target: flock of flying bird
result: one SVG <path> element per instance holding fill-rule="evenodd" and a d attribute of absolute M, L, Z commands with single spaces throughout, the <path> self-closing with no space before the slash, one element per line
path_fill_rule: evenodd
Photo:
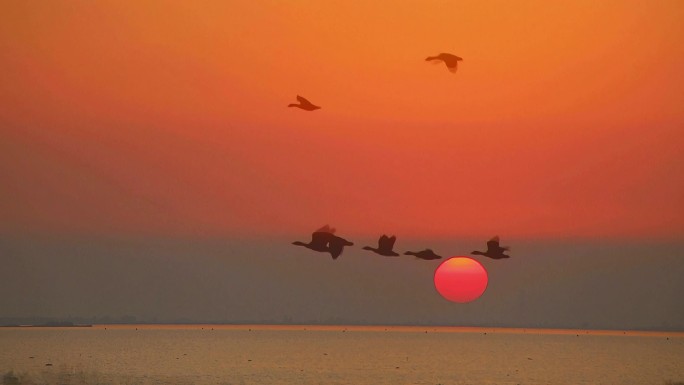
<path fill-rule="evenodd" d="M 457 70 L 458 62 L 463 60 L 462 58 L 452 54 L 448 53 L 441 53 L 438 55 L 428 57 L 424 60 L 438 63 L 439 61 L 444 62 L 448 70 L 454 74 Z M 322 108 L 315 105 L 305 98 L 301 96 L 297 95 L 297 99 L 300 104 L 292 103 L 287 106 L 290 107 L 296 107 L 308 111 L 312 111 Z"/>
<path fill-rule="evenodd" d="M 333 259 L 337 259 L 342 253 L 345 246 L 353 246 L 353 242 L 347 240 L 334 234 L 335 229 L 326 225 L 312 233 L 312 240 L 308 243 L 304 243 L 300 241 L 293 242 L 294 245 L 302 246 L 318 252 L 325 252 L 329 253 Z M 392 249 L 396 241 L 396 236 L 392 236 L 382 235 L 378 241 L 378 248 L 366 246 L 362 249 L 371 251 L 383 256 L 392 257 L 401 256 Z M 470 254 L 485 256 L 494 259 L 498 259 L 511 258 L 504 252 L 510 248 L 499 246 L 499 236 L 495 236 L 487 242 L 487 250 L 483 252 L 481 251 L 474 251 Z M 412 255 L 419 259 L 430 260 L 441 259 L 442 257 L 434 253 L 434 251 L 428 248 L 418 252 L 410 251 L 405 252 L 404 255 Z"/>
<path fill-rule="evenodd" d="M 352 246 L 353 243 L 343 238 L 334 235 L 335 230 L 326 225 L 312 233 L 312 238 L 309 243 L 305 243 L 298 241 L 293 242 L 294 245 L 303 246 L 312 250 L 320 252 L 329 252 L 333 259 L 337 259 L 342 253 L 345 246 Z M 394 257 L 401 255 L 393 250 L 394 245 L 396 241 L 396 236 L 392 236 L 382 235 L 379 239 L 377 248 L 366 246 L 362 248 L 383 256 Z M 485 252 L 479 251 L 474 251 L 470 254 L 485 256 L 494 259 L 510 258 L 510 256 L 503 253 L 509 248 L 499 246 L 499 238 L 496 236 L 487 242 L 487 249 Z M 448 70 L 454 73 L 457 71 L 458 62 L 464 60 L 456 55 L 445 53 L 440 53 L 439 55 L 427 57 L 425 61 L 440 61 L 444 62 Z M 442 259 L 442 257 L 434 253 L 434 251 L 428 248 L 418 252 L 410 251 L 405 252 L 404 255 L 412 255 L 419 259 L 428 260 Z M 297 95 L 298 104 L 293 103 L 288 105 L 288 107 L 296 107 L 308 111 L 313 111 L 321 108 L 320 106 L 316 106 L 304 97 Z"/>

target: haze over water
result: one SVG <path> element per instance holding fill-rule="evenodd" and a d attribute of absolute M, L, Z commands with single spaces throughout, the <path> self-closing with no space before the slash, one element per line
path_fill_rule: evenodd
<path fill-rule="evenodd" d="M 0 368 L 13 370 L 22 383 L 97 384 L 386 384 L 609 384 L 635 385 L 657 384 L 684 379 L 684 333 L 597 332 L 527 329 L 385 327 L 305 326 L 225 326 L 215 325 L 169 326 L 139 325 L 121 326 L 104 325 L 91 328 L 8 328 L 0 330 Z"/>

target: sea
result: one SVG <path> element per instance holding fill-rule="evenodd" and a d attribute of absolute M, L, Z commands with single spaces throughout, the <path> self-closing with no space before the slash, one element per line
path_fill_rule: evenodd
<path fill-rule="evenodd" d="M 684 384 L 684 333 L 670 332 L 603 331 L 448 327 L 344 326 L 188 325 L 98 325 L 90 327 L 0 327 L 0 374 L 3 384 L 272 384 L 295 385 L 322 384 L 386 385 L 415 384 L 495 384 L 556 385 L 605 384 L 609 385 Z"/>

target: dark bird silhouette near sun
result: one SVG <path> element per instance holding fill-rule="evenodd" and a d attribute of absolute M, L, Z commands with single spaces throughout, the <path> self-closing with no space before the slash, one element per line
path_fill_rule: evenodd
<path fill-rule="evenodd" d="M 457 70 L 458 62 L 463 60 L 462 58 L 452 54 L 446 53 L 440 53 L 440 55 L 427 57 L 425 60 L 428 61 L 443 61 L 450 72 L 455 73 Z"/>
<path fill-rule="evenodd" d="M 299 104 L 292 103 L 287 106 L 290 107 L 297 107 L 304 110 L 308 111 L 312 111 L 322 108 L 319 106 L 317 106 L 311 103 L 310 101 L 303 97 L 299 95 L 297 95 L 297 99 L 299 102 Z"/>
<path fill-rule="evenodd" d="M 304 243 L 300 241 L 296 241 L 291 244 L 305 247 L 313 251 L 330 253 L 333 259 L 337 259 L 342 253 L 345 246 L 353 246 L 353 243 L 343 238 L 334 235 L 336 229 L 326 225 L 312 233 L 312 237 L 310 243 Z M 384 234 L 378 239 L 378 247 L 365 246 L 361 249 L 371 251 L 382 256 L 393 257 L 400 256 L 400 254 L 393 250 L 394 245 L 396 241 L 396 236 L 388 236 Z M 429 249 L 416 252 L 410 251 L 405 252 L 404 255 L 411 255 L 423 260 L 433 260 L 442 259 L 442 256 L 435 254 L 433 250 Z"/>
<path fill-rule="evenodd" d="M 412 255 L 419 259 L 428 260 L 432 260 L 441 259 L 442 257 L 434 253 L 432 249 L 426 249 L 418 252 L 408 251 L 403 254 L 408 255 Z"/>
<path fill-rule="evenodd" d="M 312 233 L 312 238 L 309 243 L 305 243 L 298 241 L 293 242 L 294 245 L 303 246 L 312 250 L 320 252 L 328 252 L 333 259 L 337 259 L 342 253 L 345 246 L 352 246 L 353 243 L 343 238 L 334 235 L 335 229 L 326 225 Z"/>
<path fill-rule="evenodd" d="M 378 248 L 375 248 L 368 246 L 363 247 L 364 250 L 369 250 L 374 252 L 380 255 L 387 256 L 399 256 L 399 254 L 392 250 L 395 242 L 396 242 L 396 236 L 389 237 L 386 235 L 382 235 L 378 241 Z"/>
<path fill-rule="evenodd" d="M 475 255 L 480 255 L 488 257 L 494 259 L 499 259 L 510 258 L 510 256 L 503 253 L 510 248 L 506 247 L 501 247 L 499 244 L 499 236 L 495 236 L 487 242 L 487 250 L 484 252 L 478 251 L 474 251 L 470 254 Z"/>
<path fill-rule="evenodd" d="M 303 246 L 312 250 L 320 252 L 325 252 L 329 251 L 328 244 L 330 237 L 335 230 L 336 229 L 331 229 L 327 224 L 325 226 L 319 229 L 312 233 L 312 238 L 309 243 L 305 243 L 298 241 L 293 242 L 294 245 Z"/>

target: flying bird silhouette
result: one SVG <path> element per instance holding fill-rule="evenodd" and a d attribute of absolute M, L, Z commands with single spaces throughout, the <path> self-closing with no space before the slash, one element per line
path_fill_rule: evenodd
<path fill-rule="evenodd" d="M 291 244 L 305 247 L 315 251 L 322 252 L 328 252 L 329 250 L 328 243 L 335 230 L 326 225 L 312 233 L 312 240 L 308 243 L 304 243 L 300 241 L 296 241 Z"/>
<path fill-rule="evenodd" d="M 455 73 L 457 70 L 458 62 L 463 60 L 462 58 L 448 53 L 440 53 L 440 55 L 427 57 L 425 60 L 428 61 L 443 61 L 450 72 Z"/>
<path fill-rule="evenodd" d="M 510 249 L 507 247 L 501 247 L 499 244 L 499 236 L 495 236 L 487 242 L 487 251 L 485 252 L 478 251 L 474 251 L 470 254 L 477 255 L 482 255 L 494 259 L 498 259 L 511 258 L 507 255 L 503 252 Z"/>
<path fill-rule="evenodd" d="M 297 99 L 300 103 L 298 104 L 293 103 L 288 105 L 288 107 L 297 107 L 304 110 L 308 111 L 312 111 L 322 108 L 319 106 L 317 106 L 313 104 L 308 100 L 305 98 L 301 96 L 297 95 Z"/>
<path fill-rule="evenodd" d="M 342 238 L 334 235 L 335 229 L 326 225 L 312 233 L 312 239 L 309 243 L 305 243 L 298 241 L 293 242 L 294 245 L 302 246 L 318 252 L 329 252 L 333 259 L 337 259 L 342 253 L 344 246 L 351 246 L 353 243 Z"/>
<path fill-rule="evenodd" d="M 430 260 L 441 259 L 442 257 L 434 253 L 432 249 L 426 249 L 421 251 L 417 252 L 408 251 L 403 254 L 408 255 L 412 255 L 420 259 L 426 260 Z"/>
<path fill-rule="evenodd" d="M 400 255 L 392 250 L 395 242 L 396 242 L 396 236 L 389 237 L 386 235 L 382 235 L 378 241 L 378 248 L 373 248 L 369 246 L 362 247 L 365 250 L 369 250 L 374 252 L 380 255 L 387 256 L 398 256 Z"/>

